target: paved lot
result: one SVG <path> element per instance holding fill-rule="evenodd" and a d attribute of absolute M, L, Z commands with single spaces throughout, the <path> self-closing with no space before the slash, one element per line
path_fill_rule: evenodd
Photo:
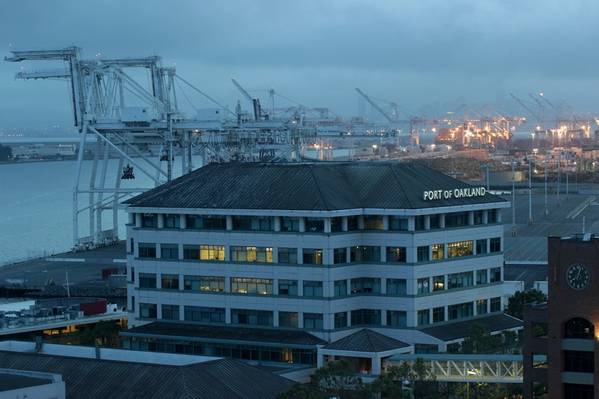
<path fill-rule="evenodd" d="M 528 194 L 522 194 L 516 195 L 516 218 L 515 235 L 513 235 L 514 227 L 512 223 L 512 208 L 504 209 L 502 215 L 505 226 L 505 255 L 506 261 L 547 261 L 547 237 L 551 235 L 564 236 L 582 232 L 584 217 L 585 221 L 586 231 L 599 234 L 599 206 L 597 202 L 599 196 L 591 194 L 562 194 L 559 203 L 555 194 L 548 196 L 548 215 L 544 215 L 544 192 L 535 192 L 532 199 L 532 209 L 533 223 L 528 225 Z M 511 196 L 505 198 L 511 201 Z"/>

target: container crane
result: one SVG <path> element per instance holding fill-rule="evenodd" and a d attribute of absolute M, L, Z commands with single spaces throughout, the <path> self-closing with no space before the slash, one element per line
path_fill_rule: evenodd
<path fill-rule="evenodd" d="M 263 116 L 262 113 L 262 109 L 258 98 L 254 98 L 232 77 L 232 82 L 237 88 L 252 105 L 253 106 L 254 118 L 255 121 L 261 121 Z M 264 115 L 264 119 L 268 119 L 268 115 Z M 274 96 L 274 90 L 273 93 Z"/>

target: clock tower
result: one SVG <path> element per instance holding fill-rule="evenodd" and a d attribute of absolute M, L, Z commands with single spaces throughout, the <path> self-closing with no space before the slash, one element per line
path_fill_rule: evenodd
<path fill-rule="evenodd" d="M 584 399 L 599 398 L 599 373 L 598 342 L 596 338 L 599 334 L 599 239 L 590 234 L 583 234 L 570 237 L 548 237 L 548 332 L 547 336 L 548 388 L 550 398 L 577 398 Z"/>

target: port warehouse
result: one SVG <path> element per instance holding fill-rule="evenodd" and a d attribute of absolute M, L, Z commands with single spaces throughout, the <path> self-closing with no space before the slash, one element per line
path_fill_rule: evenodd
<path fill-rule="evenodd" d="M 502 313 L 508 298 L 520 285 L 503 280 L 503 227 L 500 210 L 510 205 L 506 200 L 458 181 L 415 162 L 352 163 L 248 164 L 212 164 L 127 201 L 129 215 L 127 253 L 129 323 L 133 328 L 122 333 L 127 348 L 190 353 L 222 353 L 243 358 L 242 351 L 285 363 L 316 364 L 318 346 L 329 346 L 328 358 L 352 354 L 353 336 L 367 330 L 385 342 L 365 360 L 354 359 L 359 367 L 369 372 L 380 372 L 381 348 L 403 352 L 445 351 L 468 335 L 474 320 L 494 332 L 519 329 L 522 322 Z M 425 200 L 425 191 L 458 190 L 463 196 Z"/>

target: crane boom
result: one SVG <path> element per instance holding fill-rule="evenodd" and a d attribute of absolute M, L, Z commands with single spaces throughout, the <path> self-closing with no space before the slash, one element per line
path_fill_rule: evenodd
<path fill-rule="evenodd" d="M 512 98 L 524 109 L 531 115 L 539 122 L 541 122 L 541 118 L 533 111 L 532 111 L 530 107 L 529 107 L 520 99 L 512 93 L 509 93 Z"/>
<path fill-rule="evenodd" d="M 361 90 L 359 88 L 355 88 L 356 92 L 360 95 L 374 108 L 382 115 L 383 115 L 388 122 L 393 123 L 398 122 L 395 120 L 389 115 L 377 104 L 366 94 Z"/>
<path fill-rule="evenodd" d="M 233 77 L 232 80 L 233 83 L 244 96 L 247 99 L 252 103 L 254 113 L 254 117 L 255 121 L 259 121 L 261 119 L 262 113 L 261 105 L 260 104 L 259 99 L 255 98 L 252 97 Z"/>

